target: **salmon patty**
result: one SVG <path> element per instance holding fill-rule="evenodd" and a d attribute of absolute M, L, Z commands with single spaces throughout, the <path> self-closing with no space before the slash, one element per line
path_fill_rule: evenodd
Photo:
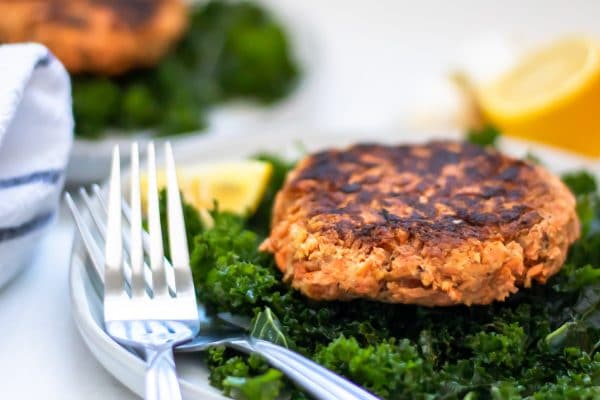
<path fill-rule="evenodd" d="M 77 73 L 87 72 L 108 75 L 120 74 L 137 67 L 154 66 L 183 33 L 187 25 L 187 11 L 181 0 L 9 0 L 0 2 L 0 42 L 5 43 L 32 41 L 43 43 L 62 61 L 70 72 Z"/>
<path fill-rule="evenodd" d="M 423 145 L 386 146 L 375 144 L 359 144 L 344 150 L 329 150 L 305 157 L 290 174 L 275 201 L 271 234 L 260 248 L 274 254 L 277 265 L 292 286 L 311 298 L 321 300 L 344 300 L 363 298 L 386 302 L 439 306 L 485 304 L 504 299 L 520 287 L 528 287 L 535 281 L 543 283 L 561 268 L 570 245 L 578 238 L 580 229 L 573 196 L 561 180 L 540 166 L 508 157 L 493 149 L 455 142 L 433 142 Z"/>

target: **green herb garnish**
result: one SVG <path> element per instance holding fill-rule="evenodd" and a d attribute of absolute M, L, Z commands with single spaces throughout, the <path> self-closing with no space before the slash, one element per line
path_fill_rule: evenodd
<path fill-rule="evenodd" d="M 481 146 L 495 146 L 498 139 L 501 135 L 500 131 L 492 125 L 487 125 L 480 129 L 474 129 L 470 130 L 467 134 L 466 140 L 471 143 Z"/>

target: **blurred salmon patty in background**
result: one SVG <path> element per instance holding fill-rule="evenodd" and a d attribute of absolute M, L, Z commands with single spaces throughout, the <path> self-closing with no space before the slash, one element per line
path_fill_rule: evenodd
<path fill-rule="evenodd" d="M 187 10 L 180 0 L 145 0 L 125 1 L 95 0 L 21 0 L 0 2 L 0 42 L 10 43 L 14 42 L 31 41 L 45 43 L 72 73 L 84 72 L 111 75 L 120 74 L 134 68 L 152 66 L 165 54 L 182 35 L 188 22 Z"/>

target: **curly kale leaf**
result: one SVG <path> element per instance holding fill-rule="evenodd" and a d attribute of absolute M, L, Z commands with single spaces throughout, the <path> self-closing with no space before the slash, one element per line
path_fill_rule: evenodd
<path fill-rule="evenodd" d="M 291 54 L 285 32 L 265 10 L 249 2 L 230 3 L 223 1 L 210 1 L 197 18 L 203 19 L 202 24 L 198 24 L 198 34 L 210 34 L 210 37 L 205 39 L 207 43 L 216 42 L 221 45 L 213 70 L 224 96 L 251 96 L 267 102 L 280 98 L 292 88 L 299 73 L 298 68 Z"/>
<path fill-rule="evenodd" d="M 279 371 L 269 368 L 267 364 L 259 357 L 255 355 L 247 356 L 233 355 L 236 354 L 222 347 L 217 347 L 209 350 L 207 362 L 211 372 L 210 373 L 209 380 L 212 385 L 223 390 L 226 395 L 243 400 L 275 400 L 279 395 L 284 384 L 282 375 Z"/>
<path fill-rule="evenodd" d="M 294 167 L 295 163 L 271 154 L 262 153 L 255 156 L 254 159 L 267 162 L 271 164 L 273 168 L 273 172 L 271 178 L 264 195 L 255 214 L 248 220 L 247 227 L 262 236 L 267 236 L 269 232 L 271 223 L 271 218 L 274 200 L 277 193 L 283 185 L 288 172 Z"/>
<path fill-rule="evenodd" d="M 595 400 L 600 398 L 600 387 L 591 385 L 588 375 L 577 374 L 573 376 L 561 376 L 556 383 L 550 383 L 545 385 L 530 398 L 534 400 Z"/>
<path fill-rule="evenodd" d="M 403 398 L 410 397 L 426 388 L 427 376 L 432 373 L 417 351 L 416 347 L 407 340 L 396 341 L 392 340 L 383 342 L 376 345 L 362 346 L 353 338 L 348 338 L 341 336 L 319 351 L 315 356 L 315 360 L 326 367 L 342 374 L 355 381 L 359 382 L 367 389 L 384 398 Z"/>
<path fill-rule="evenodd" d="M 126 127 L 136 128 L 153 126 L 159 123 L 161 112 L 159 103 L 151 91 L 147 86 L 140 83 L 134 83 L 123 91 L 121 102 L 122 102 L 123 124 Z"/>
<path fill-rule="evenodd" d="M 237 261 L 256 262 L 260 261 L 264 258 L 258 250 L 259 241 L 257 235 L 253 232 L 245 229 L 244 225 L 245 221 L 242 217 L 229 213 L 218 212 L 218 209 L 212 212 L 214 223 L 213 227 L 199 233 L 194 239 L 194 244 L 191 256 L 191 263 L 194 269 L 194 274 L 201 278 L 205 278 L 208 272 L 216 266 L 217 262 L 220 258 L 225 261 L 229 261 L 233 260 Z"/>
<path fill-rule="evenodd" d="M 282 378 L 282 373 L 274 369 L 269 369 L 268 371 L 260 375 L 249 377 L 235 377 L 231 376 L 226 378 L 223 382 L 223 386 L 230 394 L 237 389 L 244 399 L 251 400 L 275 400 L 279 395 L 283 385 Z"/>
<path fill-rule="evenodd" d="M 474 355 L 475 360 L 483 365 L 496 367 L 504 371 L 513 370 L 521 366 L 526 355 L 527 338 L 524 329 L 519 325 L 515 323 L 510 324 L 502 323 L 496 323 L 492 332 L 481 331 L 466 338 L 466 346 L 472 350 Z"/>
<path fill-rule="evenodd" d="M 121 106 L 120 89 L 116 83 L 107 78 L 96 78 L 91 80 L 81 77 L 76 77 L 72 81 L 73 109 L 76 127 L 76 131 L 81 134 L 92 138 L 97 137 L 105 130 L 118 115 Z"/>
<path fill-rule="evenodd" d="M 355 301 L 350 304 L 346 302 L 318 302 L 308 300 L 297 292 L 286 288 L 281 288 L 270 296 L 265 296 L 265 303 L 279 318 L 283 329 L 294 344 L 296 350 L 308 355 L 313 354 L 318 347 L 325 345 L 342 335 L 355 337 L 363 343 L 374 344 L 390 337 L 391 321 L 395 319 L 409 321 L 412 317 L 412 312 L 401 308 L 395 310 L 392 305 L 383 305 L 366 301 Z"/>
<path fill-rule="evenodd" d="M 593 232 L 588 232 L 582 240 L 580 240 L 573 245 L 571 247 L 567 261 L 567 263 L 572 263 L 579 267 L 589 264 L 596 266 L 600 266 L 600 231 L 595 231 L 595 227 Z M 592 224 L 596 225 L 600 222 L 597 218 Z"/>
<path fill-rule="evenodd" d="M 271 293 L 271 289 L 278 285 L 279 281 L 271 268 L 260 265 L 268 258 L 257 250 L 259 242 L 256 234 L 245 229 L 243 219 L 234 215 L 215 211 L 213 215 L 215 224 L 213 228 L 203 231 L 195 237 L 193 249 L 190 261 L 199 300 L 220 310 L 253 315 L 254 308 L 260 306 L 261 299 Z"/>
<path fill-rule="evenodd" d="M 521 394 L 523 390 L 523 387 L 512 381 L 507 381 L 505 382 L 499 382 L 491 386 L 490 393 L 492 400 L 519 400 L 523 398 Z"/>
<path fill-rule="evenodd" d="M 574 243 L 571 247 L 568 254 L 567 263 L 573 264 L 579 268 L 589 264 L 596 267 L 600 267 L 600 199 L 595 195 L 583 195 L 578 197 L 577 202 L 577 209 L 581 224 L 581 239 Z"/>
<path fill-rule="evenodd" d="M 188 244 L 188 249 L 192 249 L 194 243 L 194 238 L 203 231 L 203 225 L 198 210 L 184 200 L 182 195 L 182 207 L 185 224 L 187 244 Z M 163 236 L 163 248 L 165 257 L 170 260 L 170 248 L 168 231 L 167 202 L 167 197 L 166 190 L 162 189 L 159 193 L 159 213 Z"/>
<path fill-rule="evenodd" d="M 555 290 L 575 299 L 572 305 L 565 310 L 570 314 L 568 318 L 545 337 L 545 344 L 555 353 L 570 347 L 575 347 L 588 352 L 595 351 L 600 340 L 600 228 L 600 202 L 598 198 L 596 181 L 591 175 L 585 172 L 564 175 L 563 179 L 577 195 L 577 209 L 582 226 L 582 238 L 573 245 L 569 251 L 567 262 L 561 271 L 553 280 Z"/>
<path fill-rule="evenodd" d="M 262 266 L 241 261 L 235 261 L 224 259 L 219 259 L 215 267 L 210 271 L 206 277 L 197 287 L 199 298 L 208 304 L 237 313 L 252 314 L 252 310 L 259 305 L 262 297 L 272 287 L 278 284 L 271 273 Z"/>
<path fill-rule="evenodd" d="M 563 266 L 563 272 L 553 281 L 555 282 L 553 287 L 556 291 L 563 292 L 576 292 L 589 285 L 600 283 L 600 267 L 595 267 L 590 264 L 587 264 L 581 267 L 577 267 L 573 264 L 567 264 Z"/>
<path fill-rule="evenodd" d="M 576 348 L 567 348 L 564 352 L 564 356 L 563 361 L 565 365 L 564 371 L 553 380 L 546 382 L 541 382 L 540 388 L 528 398 L 536 400 L 557 399 L 568 399 L 572 400 L 579 399 L 596 399 L 600 398 L 600 355 L 598 354 L 592 357 L 588 354 Z"/>
<path fill-rule="evenodd" d="M 224 390 L 223 381 L 231 376 L 236 377 L 247 377 L 250 373 L 250 368 L 246 360 L 240 356 L 233 356 L 230 354 L 226 354 L 226 349 L 223 347 L 217 347 L 209 349 L 207 363 L 211 371 L 209 378 L 211 385 Z"/>
<path fill-rule="evenodd" d="M 562 176 L 563 181 L 571 190 L 575 195 L 582 195 L 586 194 L 595 193 L 598 189 L 595 177 L 587 171 L 578 171 L 576 172 L 568 173 Z"/>
<path fill-rule="evenodd" d="M 470 130 L 467 134 L 466 140 L 471 143 L 481 146 L 495 146 L 497 141 L 501 135 L 500 131 L 492 125 L 487 125 L 480 129 L 476 129 Z"/>
<path fill-rule="evenodd" d="M 585 238 L 588 234 L 600 232 L 600 197 L 597 192 L 598 186 L 595 177 L 586 171 L 576 171 L 578 172 L 568 173 L 562 176 L 563 181 L 577 197 L 577 201 L 576 210 L 582 226 L 582 236 Z M 577 245 L 594 248 L 598 248 L 599 240 L 597 237 L 581 241 Z M 593 244 L 589 245 L 590 241 Z"/>

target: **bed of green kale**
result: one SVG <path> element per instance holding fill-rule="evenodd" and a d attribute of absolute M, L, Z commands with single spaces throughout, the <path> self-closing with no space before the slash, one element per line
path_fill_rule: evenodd
<path fill-rule="evenodd" d="M 173 51 L 155 67 L 136 71 L 114 78 L 87 75 L 73 77 L 73 103 L 77 134 L 88 138 L 99 137 L 110 127 L 124 132 L 145 129 L 153 129 L 164 135 L 188 132 L 204 128 L 206 115 L 211 106 L 233 98 L 249 98 L 268 103 L 278 100 L 290 92 L 297 80 L 299 71 L 291 52 L 290 43 L 283 27 L 265 9 L 254 3 L 247 1 L 213 0 L 191 11 L 189 30 Z"/>
<path fill-rule="evenodd" d="M 186 205 L 186 218 L 192 253 L 191 260 L 198 298 L 214 312 L 225 311 L 252 317 L 261 328 L 258 335 L 270 330 L 265 337 L 290 347 L 356 382 L 384 399 L 600 399 L 600 223 L 600 198 L 595 179 L 583 171 L 564 176 L 564 180 L 577 196 L 577 210 L 582 222 L 582 238 L 572 246 L 563 270 L 546 284 L 522 290 L 505 301 L 486 306 L 435 308 L 385 304 L 367 301 L 337 302 L 317 302 L 309 300 L 284 284 L 271 256 L 258 252 L 257 247 L 268 230 L 269 214 L 274 193 L 282 183 L 289 164 L 271 157 L 276 168 L 271 184 L 256 216 L 248 220 L 224 213 L 214 212 L 215 226 L 209 230 L 203 229 L 196 211 Z M 211 384 L 233 397 L 252 400 L 283 398 L 302 399 L 309 398 L 258 357 L 249 357 L 228 349 L 215 348 L 207 356 Z"/>

